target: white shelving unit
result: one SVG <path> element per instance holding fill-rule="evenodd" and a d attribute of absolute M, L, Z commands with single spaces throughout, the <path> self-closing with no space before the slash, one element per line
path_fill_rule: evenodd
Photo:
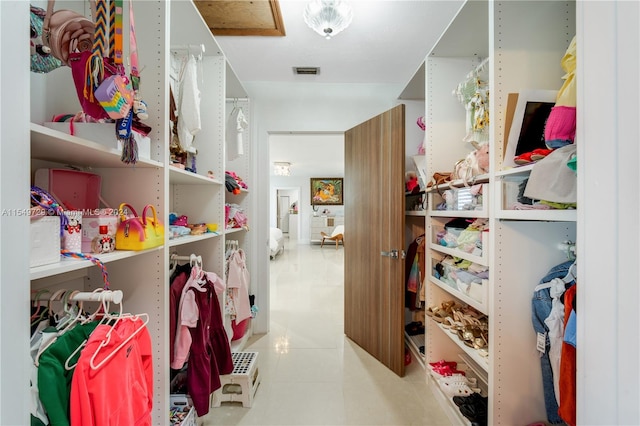
<path fill-rule="evenodd" d="M 76 112 L 80 110 L 69 68 L 61 68 L 48 74 L 28 73 L 28 61 L 11 39 L 10 34 L 24 32 L 29 12 L 28 3 L 12 1 L 0 3 L 0 41 L 4 57 L 10 58 L 0 64 L 3 91 L 1 104 L 3 111 L 15 111 L 17 115 L 3 114 L 2 129 L 2 208 L 28 208 L 28 187 L 37 168 L 63 168 L 69 165 L 101 175 L 101 195 L 109 206 L 118 207 L 121 202 L 127 202 L 139 211 L 146 204 L 153 204 L 166 227 L 170 211 L 179 210 L 190 217 L 190 222 L 219 223 L 219 232 L 166 240 L 164 246 L 142 251 L 119 251 L 97 256 L 106 265 L 111 289 L 123 291 L 123 308 L 130 313 L 147 313 L 149 317 L 148 329 L 151 336 L 154 378 L 152 424 L 166 424 L 169 407 L 169 326 L 168 305 L 169 257 L 171 253 L 202 255 L 206 269 L 224 275 L 224 205 L 226 193 L 223 180 L 225 167 L 224 144 L 227 98 L 249 98 L 192 1 L 150 2 L 134 2 L 138 48 L 142 72 L 141 93 L 148 106 L 151 146 L 149 159 L 140 159 L 134 166 L 120 162 L 120 151 L 96 141 L 71 135 L 42 125 L 55 114 Z M 10 230 L 29 236 L 29 219 L 25 217 L 2 219 L 2 329 L 1 342 L 3 388 L 1 392 L 0 424 L 29 424 L 29 379 L 27 373 L 30 367 L 28 322 L 15 326 L 16 319 L 26 318 L 31 291 L 45 288 L 90 291 L 104 286 L 101 271 L 91 261 L 65 258 L 56 263 L 32 268 L 28 267 L 29 238 L 14 238 Z M 198 149 L 198 174 L 170 167 L 168 151 L 169 131 L 169 59 L 174 45 L 205 45 L 205 53 L 202 62 L 206 75 L 202 89 L 203 130 L 194 144 Z M 69 9 L 86 14 L 90 13 L 84 0 L 56 1 L 56 9 Z M 248 159 L 243 177 L 250 182 L 252 166 Z M 6 273 L 10 267 L 13 282 L 10 295 Z M 249 238 L 244 250 L 250 258 L 253 249 Z M 19 258 L 8 255 L 7 238 L 11 238 L 11 249 Z M 14 191 L 8 191 L 9 176 L 4 172 L 11 173 Z M 250 193 L 243 193 L 244 201 L 250 205 Z M 125 13 L 124 26 L 129 26 Z M 125 57 L 128 49 L 125 37 Z M 216 178 L 207 176 L 210 170 Z"/>
<path fill-rule="evenodd" d="M 439 323 L 427 321 L 426 363 L 443 359 L 458 360 L 460 356 L 485 377 L 488 384 L 489 410 L 488 424 L 522 424 L 546 419 L 539 359 L 530 314 L 533 288 L 551 267 L 567 259 L 557 247 L 564 240 L 575 241 L 577 210 L 548 210 L 542 211 L 509 210 L 509 201 L 514 185 L 526 179 L 533 166 L 503 169 L 502 164 L 507 94 L 527 89 L 557 89 L 562 85 L 560 61 L 575 33 L 575 2 L 514 2 L 466 1 L 424 61 L 427 140 L 427 173 L 451 171 L 456 162 L 472 151 L 471 145 L 462 141 L 465 134 L 465 109 L 451 93 L 483 59 L 489 58 L 488 70 L 490 101 L 490 172 L 478 181 L 484 183 L 482 211 L 434 210 L 442 200 L 437 191 L 449 190 L 449 183 L 430 192 L 429 207 L 426 220 L 427 235 L 434 236 L 448 220 L 456 218 L 487 218 L 490 232 L 484 233 L 482 256 L 475 256 L 434 244 L 430 245 L 432 262 L 438 261 L 446 254 L 463 258 L 489 267 L 489 278 L 485 283 L 485 300 L 477 301 L 432 276 L 428 270 L 427 306 L 437 306 L 446 299 L 470 305 L 489 317 L 489 357 L 466 345 Z M 444 404 L 452 419 L 460 420 L 455 406 Z M 550 31 L 541 32 L 536 24 L 542 20 L 550 25 Z M 463 186 L 454 181 L 451 186 Z"/>

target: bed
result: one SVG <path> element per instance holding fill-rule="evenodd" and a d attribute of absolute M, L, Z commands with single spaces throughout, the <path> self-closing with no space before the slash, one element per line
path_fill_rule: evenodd
<path fill-rule="evenodd" d="M 270 253 L 270 259 L 272 260 L 279 254 L 284 250 L 284 237 L 283 233 L 279 228 L 271 227 L 270 230 L 270 237 L 269 241 Z"/>

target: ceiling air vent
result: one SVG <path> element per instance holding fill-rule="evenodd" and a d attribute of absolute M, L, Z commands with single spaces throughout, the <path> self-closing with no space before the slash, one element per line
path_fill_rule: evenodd
<path fill-rule="evenodd" d="M 320 67 L 293 67 L 294 74 L 297 75 L 319 75 L 320 71 Z"/>

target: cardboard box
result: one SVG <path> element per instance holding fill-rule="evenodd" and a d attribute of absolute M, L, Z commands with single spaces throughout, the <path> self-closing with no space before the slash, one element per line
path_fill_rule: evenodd
<path fill-rule="evenodd" d="M 99 227 L 105 224 L 108 228 L 108 232 L 115 240 L 115 236 L 119 218 L 117 209 L 106 208 L 101 209 L 97 209 L 91 214 L 85 213 L 83 217 L 82 232 L 82 253 L 92 253 L 92 242 L 99 234 Z"/>
<path fill-rule="evenodd" d="M 30 225 L 30 267 L 36 267 L 59 262 L 60 258 L 61 241 L 60 232 L 60 218 L 57 216 L 40 216 L 42 217 L 32 218 Z"/>

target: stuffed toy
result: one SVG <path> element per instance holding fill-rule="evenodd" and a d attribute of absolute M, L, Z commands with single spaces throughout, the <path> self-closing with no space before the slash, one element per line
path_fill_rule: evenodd
<path fill-rule="evenodd" d="M 405 175 L 405 192 L 412 193 L 416 193 L 420 191 L 420 189 L 417 174 L 414 172 L 407 172 Z"/>
<path fill-rule="evenodd" d="M 489 143 L 483 143 L 471 142 L 476 149 L 475 154 L 478 170 L 481 174 L 489 172 L 489 164 L 490 160 L 489 155 Z"/>

